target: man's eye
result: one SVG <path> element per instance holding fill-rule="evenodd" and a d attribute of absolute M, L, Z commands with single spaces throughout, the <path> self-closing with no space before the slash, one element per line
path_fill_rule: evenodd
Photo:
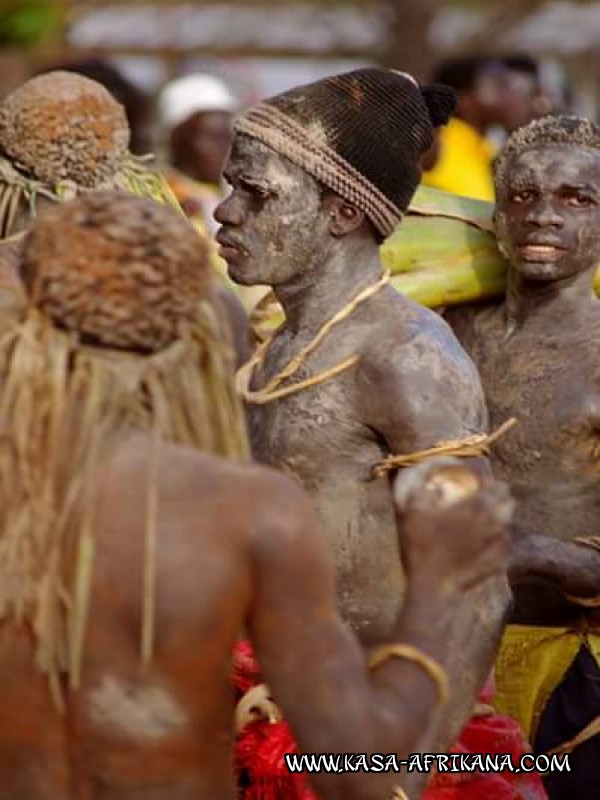
<path fill-rule="evenodd" d="M 526 203 L 531 201 L 534 197 L 533 192 L 524 190 L 512 193 L 510 197 L 510 200 L 515 203 L 520 204 Z"/>
<path fill-rule="evenodd" d="M 567 195 L 566 200 L 567 204 L 573 207 L 580 208 L 586 208 L 590 207 L 596 203 L 593 198 L 589 196 L 585 195 L 574 194 L 572 195 Z"/>
<path fill-rule="evenodd" d="M 243 181 L 241 185 L 244 190 L 254 197 L 261 200 L 266 200 L 270 195 L 270 191 L 267 189 L 259 185 Z"/>

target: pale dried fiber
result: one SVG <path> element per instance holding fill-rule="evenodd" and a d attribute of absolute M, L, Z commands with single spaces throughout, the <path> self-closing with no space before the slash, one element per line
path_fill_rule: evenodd
<path fill-rule="evenodd" d="M 33 307 L 26 311 L 20 323 L 0 338 L 0 438 L 0 618 L 28 624 L 36 636 L 36 665 L 47 674 L 56 703 L 62 702 L 59 676 L 66 672 L 71 687 L 78 686 L 89 608 L 95 544 L 96 481 L 103 463 L 127 433 L 135 429 L 153 432 L 154 448 L 162 441 L 174 442 L 235 459 L 248 457 L 242 410 L 232 382 L 232 352 L 224 340 L 210 303 L 201 301 L 193 324 L 170 346 L 154 354 L 144 356 L 102 348 L 81 346 L 76 335 L 57 330 L 48 317 Z M 144 586 L 139 587 L 143 611 L 144 657 L 152 657 L 154 598 L 152 551 L 147 552 Z M 148 541 L 151 548 L 156 511 L 156 474 L 150 469 L 148 485 Z"/>
<path fill-rule="evenodd" d="M 52 204 L 57 204 L 75 199 L 92 191 L 111 190 L 121 190 L 168 205 L 182 214 L 179 204 L 162 175 L 151 170 L 146 165 L 147 159 L 137 157 L 127 153 L 115 172 L 101 184 L 91 189 L 69 180 L 54 182 L 42 182 L 24 172 L 11 161 L 0 155 L 0 240 L 22 232 L 28 225 L 38 217 L 40 199 Z"/>

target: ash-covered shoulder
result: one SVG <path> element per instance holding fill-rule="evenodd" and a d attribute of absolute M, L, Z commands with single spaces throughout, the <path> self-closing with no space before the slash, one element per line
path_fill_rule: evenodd
<path fill-rule="evenodd" d="M 442 368 L 451 368 L 464 373 L 465 379 L 479 381 L 476 368 L 447 321 L 439 314 L 405 297 L 390 287 L 376 299 L 373 327 L 364 345 L 364 358 L 369 363 L 378 364 L 382 359 L 388 362 L 393 361 L 400 370 L 430 369 L 436 371 Z"/>
<path fill-rule="evenodd" d="M 372 309 L 377 319 L 365 343 L 356 372 L 356 380 L 364 416 L 370 426 L 385 433 L 387 440 L 392 439 L 393 446 L 416 450 L 426 448 L 437 442 L 485 431 L 489 422 L 480 377 L 474 363 L 458 341 L 448 324 L 438 314 L 399 296 L 378 298 L 378 309 Z M 403 432 L 401 440 L 393 441 L 399 430 Z"/>

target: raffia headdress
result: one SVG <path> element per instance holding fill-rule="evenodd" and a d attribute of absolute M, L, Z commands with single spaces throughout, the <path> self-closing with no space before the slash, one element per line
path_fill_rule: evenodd
<path fill-rule="evenodd" d="M 21 270 L 30 301 L 19 321 L 0 341 L 0 616 L 29 626 L 35 634 L 37 665 L 48 675 L 55 699 L 61 700 L 59 675 L 68 673 L 71 688 L 78 686 L 89 604 L 95 544 L 96 487 L 101 466 L 116 445 L 132 430 L 147 430 L 153 444 L 148 472 L 146 561 L 140 595 L 143 604 L 142 657 L 151 658 L 153 639 L 158 447 L 164 440 L 238 459 L 247 455 L 242 412 L 233 387 L 232 354 L 207 297 L 207 269 L 201 241 L 183 218 L 163 206 L 122 193 L 94 193 L 52 209 L 36 222 L 24 242 Z"/>
<path fill-rule="evenodd" d="M 71 199 L 90 190 L 107 189 L 121 189 L 177 206 L 176 202 L 162 178 L 145 167 L 144 160 L 134 156 L 128 150 L 130 134 L 124 110 L 103 86 L 75 73 L 56 71 L 33 78 L 9 95 L 0 105 L 0 240 L 22 231 L 30 219 L 35 217 L 39 198 L 57 202 Z"/>

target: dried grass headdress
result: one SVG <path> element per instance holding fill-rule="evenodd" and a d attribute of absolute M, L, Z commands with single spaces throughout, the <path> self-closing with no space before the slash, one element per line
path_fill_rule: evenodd
<path fill-rule="evenodd" d="M 75 73 L 56 71 L 31 79 L 8 96 L 0 105 L 0 239 L 14 235 L 27 226 L 22 222 L 35 217 L 39 197 L 54 202 L 72 199 L 82 193 L 99 189 L 123 189 L 133 193 L 177 205 L 162 178 L 145 167 L 144 160 L 134 156 L 128 150 L 130 133 L 124 109 L 102 85 Z"/>
<path fill-rule="evenodd" d="M 202 242 L 184 219 L 164 206 L 123 193 L 101 191 L 53 208 L 34 224 L 25 241 L 20 268 L 30 301 L 20 320 L 0 341 L 0 617 L 30 625 L 37 639 L 36 664 L 48 674 L 55 699 L 61 701 L 59 674 L 68 672 L 71 688 L 78 685 L 93 566 L 95 493 L 99 469 L 117 441 L 132 429 L 148 430 L 154 444 L 148 478 L 147 535 L 144 587 L 140 587 L 143 606 L 142 656 L 147 660 L 152 654 L 154 603 L 154 542 L 157 505 L 157 449 L 162 439 L 238 459 L 247 455 L 242 411 L 233 387 L 233 356 L 207 299 L 201 300 L 208 283 L 208 268 L 202 270 Z"/>

